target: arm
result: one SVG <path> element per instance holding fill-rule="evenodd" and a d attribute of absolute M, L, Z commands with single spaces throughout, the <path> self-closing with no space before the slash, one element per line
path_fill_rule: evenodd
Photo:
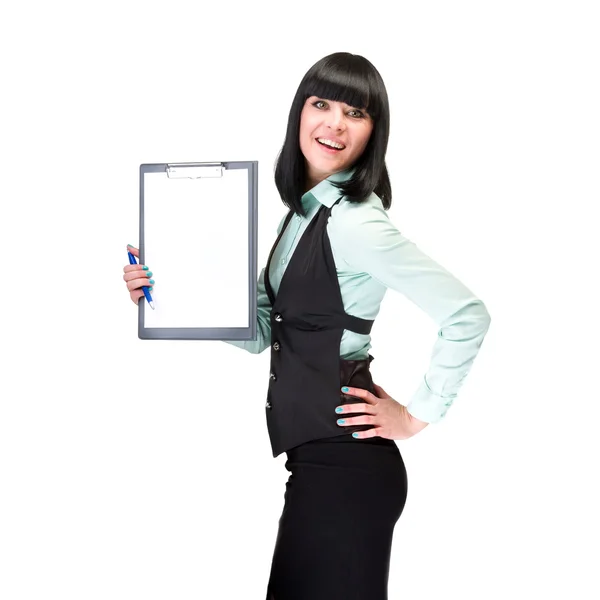
<path fill-rule="evenodd" d="M 260 353 L 270 346 L 271 338 L 270 316 L 272 307 L 265 287 L 264 278 L 266 267 L 262 269 L 257 282 L 257 339 L 240 341 L 236 340 L 221 340 L 227 343 L 236 346 L 254 354 Z M 277 228 L 277 237 L 279 235 L 287 214 L 282 217 Z"/>
<path fill-rule="evenodd" d="M 271 329 L 270 324 L 271 304 L 265 287 L 264 280 L 265 268 L 262 268 L 257 285 L 257 340 L 221 340 L 227 343 L 241 348 L 251 353 L 256 354 L 263 352 L 270 344 Z"/>
<path fill-rule="evenodd" d="M 331 236 L 341 256 L 354 269 L 365 272 L 385 286 L 401 293 L 427 313 L 439 327 L 432 351 L 430 365 L 406 407 L 414 418 L 427 423 L 436 423 L 444 417 L 468 374 L 489 327 L 491 318 L 483 302 L 449 272 L 419 249 L 416 245 L 398 231 L 381 205 L 369 201 L 363 204 L 342 203 L 330 223 Z"/>

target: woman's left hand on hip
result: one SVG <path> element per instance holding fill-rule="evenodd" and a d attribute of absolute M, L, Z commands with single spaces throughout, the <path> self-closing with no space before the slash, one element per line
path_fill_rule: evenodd
<path fill-rule="evenodd" d="M 337 413 L 338 417 L 343 419 L 343 423 L 338 423 L 340 427 L 367 424 L 374 425 L 371 429 L 353 433 L 354 437 L 359 439 L 377 436 L 388 439 L 399 440 L 410 438 L 430 424 L 420 420 L 413 416 L 407 411 L 406 407 L 395 400 L 380 386 L 373 383 L 377 396 L 362 388 L 350 387 L 345 394 L 364 399 L 364 403 L 341 404 L 342 412 Z M 368 414 L 353 417 L 348 415 L 354 413 L 366 413 Z"/>

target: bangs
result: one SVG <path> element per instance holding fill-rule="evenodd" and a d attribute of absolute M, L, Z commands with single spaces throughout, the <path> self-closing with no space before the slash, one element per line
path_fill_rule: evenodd
<path fill-rule="evenodd" d="M 381 104 L 374 81 L 372 83 L 370 75 L 367 71 L 358 72 L 354 64 L 353 70 L 331 69 L 313 73 L 305 80 L 303 88 L 304 99 L 312 96 L 316 96 L 326 100 L 343 102 L 357 109 L 364 109 L 372 119 L 377 120 L 380 114 Z"/>
<path fill-rule="evenodd" d="M 307 216 L 307 211 L 302 201 L 302 196 L 307 190 L 307 160 L 300 147 L 299 135 L 303 110 L 309 97 L 314 96 L 324 101 L 341 102 L 364 112 L 373 120 L 373 128 L 366 146 L 361 155 L 350 166 L 353 170 L 352 177 L 343 183 L 333 183 L 347 202 L 354 203 L 364 202 L 374 193 L 379 197 L 385 211 L 391 206 L 391 186 L 385 162 L 390 126 L 389 103 L 386 88 L 381 76 L 373 64 L 364 57 L 346 52 L 337 52 L 322 58 L 306 72 L 298 87 L 290 108 L 285 139 L 276 161 L 275 172 L 275 183 L 284 205 L 298 215 Z"/>

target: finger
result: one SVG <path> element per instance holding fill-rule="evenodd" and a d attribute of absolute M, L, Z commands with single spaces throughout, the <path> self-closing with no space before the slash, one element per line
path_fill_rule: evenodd
<path fill-rule="evenodd" d="M 352 404 L 345 404 L 337 407 L 343 409 L 337 414 L 347 414 L 352 413 L 363 412 L 371 414 L 375 414 L 374 410 L 374 405 L 363 403 L 354 403 Z"/>
<path fill-rule="evenodd" d="M 123 280 L 127 282 L 136 279 L 141 279 L 145 278 L 150 279 L 153 275 L 152 271 L 140 269 L 136 269 L 125 272 L 123 276 Z"/>
<path fill-rule="evenodd" d="M 129 264 L 124 266 L 123 270 L 125 273 L 135 271 L 148 271 L 149 269 L 150 268 L 145 265 L 139 264 Z"/>
<path fill-rule="evenodd" d="M 365 416 L 349 417 L 351 418 L 346 417 L 338 419 L 337 424 L 342 427 L 352 426 L 366 424 L 374 424 L 375 420 L 375 417 L 371 415 L 363 415 Z"/>
<path fill-rule="evenodd" d="M 356 439 L 360 439 L 369 438 L 377 436 L 381 436 L 383 432 L 383 429 L 378 427 L 374 427 L 367 430 L 352 433 L 352 436 Z"/>
<path fill-rule="evenodd" d="M 343 393 L 347 395 L 356 396 L 363 399 L 367 402 L 371 404 L 375 404 L 380 400 L 367 390 L 360 388 L 348 387 L 348 391 Z"/>
<path fill-rule="evenodd" d="M 138 304 L 140 298 L 144 297 L 144 295 L 143 290 L 139 289 L 137 289 L 130 292 L 130 297 L 132 301 L 136 304 Z"/>
<path fill-rule="evenodd" d="M 132 290 L 130 293 L 131 300 L 136 304 L 138 304 L 139 299 L 143 297 L 144 297 L 144 293 L 142 289 L 140 288 L 138 289 Z M 148 291 L 152 292 L 153 290 L 154 289 L 150 286 Z"/>
<path fill-rule="evenodd" d="M 133 254 L 133 255 L 139 259 L 139 250 L 133 246 L 129 244 L 127 246 L 127 250 Z"/>
<path fill-rule="evenodd" d="M 145 286 L 152 287 L 155 282 L 153 279 L 148 280 L 147 278 L 140 278 L 134 279 L 126 282 L 127 287 L 129 291 L 133 291 L 133 290 L 141 288 Z"/>

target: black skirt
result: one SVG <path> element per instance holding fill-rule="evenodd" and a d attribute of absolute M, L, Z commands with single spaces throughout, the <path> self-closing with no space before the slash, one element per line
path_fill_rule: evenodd
<path fill-rule="evenodd" d="M 395 525 L 403 510 L 407 495 L 407 473 L 398 447 L 394 441 L 379 437 L 355 439 L 348 432 L 339 436 L 308 442 L 287 451 L 286 469 L 290 472 L 284 496 L 284 508 L 280 518 L 266 600 L 386 600 L 392 539 Z"/>

